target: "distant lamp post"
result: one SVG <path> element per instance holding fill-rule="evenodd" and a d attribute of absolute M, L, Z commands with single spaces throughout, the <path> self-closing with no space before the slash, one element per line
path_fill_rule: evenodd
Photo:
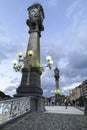
<path fill-rule="evenodd" d="M 54 94 L 60 95 L 61 93 L 59 89 L 55 90 L 51 90 L 51 93 Z"/>
<path fill-rule="evenodd" d="M 52 90 L 51 92 L 54 96 L 55 94 L 55 105 L 57 105 L 57 102 L 58 104 L 60 100 L 59 99 L 61 93 L 59 89 L 54 89 L 56 90 Z"/>
<path fill-rule="evenodd" d="M 60 106 L 60 95 L 59 82 L 59 69 L 56 67 L 54 70 L 54 75 L 56 84 L 55 95 L 55 102 L 56 106 L 58 103 Z"/>
<path fill-rule="evenodd" d="M 60 105 L 60 91 L 61 90 L 57 89 L 54 91 L 55 95 L 55 105 L 58 105 L 56 104 Z"/>
<path fill-rule="evenodd" d="M 71 103 L 73 99 L 73 93 L 71 89 L 69 92 L 70 100 Z"/>
<path fill-rule="evenodd" d="M 57 89 L 55 90 L 55 94 L 60 95 L 60 91 L 61 90 Z"/>

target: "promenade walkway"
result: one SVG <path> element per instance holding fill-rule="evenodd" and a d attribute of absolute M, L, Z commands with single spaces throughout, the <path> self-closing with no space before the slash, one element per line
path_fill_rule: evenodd
<path fill-rule="evenodd" d="M 46 106 L 46 111 L 44 112 L 33 112 L 26 115 L 21 118 L 16 120 L 9 124 L 5 125 L 6 126 L 1 129 L 3 130 L 87 130 L 87 118 L 85 115 L 84 117 L 84 112 L 74 107 L 69 107 L 66 109 L 65 110 L 65 106 Z"/>
<path fill-rule="evenodd" d="M 46 113 L 60 113 L 64 114 L 62 113 L 67 114 L 73 114 L 84 115 L 84 111 L 81 111 L 81 110 L 71 106 L 68 106 L 66 110 L 65 107 L 66 106 L 46 106 L 45 109 L 46 109 Z"/>

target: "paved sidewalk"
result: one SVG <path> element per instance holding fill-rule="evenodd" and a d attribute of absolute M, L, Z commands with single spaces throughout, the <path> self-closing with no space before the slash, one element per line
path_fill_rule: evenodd
<path fill-rule="evenodd" d="M 68 106 L 66 110 L 65 107 L 66 106 L 45 106 L 46 112 L 44 113 L 59 113 L 72 114 L 84 115 L 84 111 L 82 111 L 74 107 Z"/>
<path fill-rule="evenodd" d="M 1 124 L 6 121 L 8 120 L 8 118 L 4 116 L 3 117 L 0 113 L 0 124 Z"/>
<path fill-rule="evenodd" d="M 19 119 L 18 119 L 15 121 L 9 124 L 5 125 L 2 129 L 0 127 L 0 130 L 87 130 L 87 117 L 83 115 L 85 114 L 81 112 L 83 111 L 81 111 L 73 107 L 68 107 L 68 109 L 64 109 L 66 108 L 63 106 L 46 106 L 46 111 L 44 112 L 36 112 L 30 113 Z"/>

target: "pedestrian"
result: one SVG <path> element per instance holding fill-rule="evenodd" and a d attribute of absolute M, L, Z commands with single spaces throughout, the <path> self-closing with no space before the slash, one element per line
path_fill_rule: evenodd
<path fill-rule="evenodd" d="M 66 97 L 64 101 L 65 105 L 65 109 L 67 109 L 68 103 L 67 99 Z"/>

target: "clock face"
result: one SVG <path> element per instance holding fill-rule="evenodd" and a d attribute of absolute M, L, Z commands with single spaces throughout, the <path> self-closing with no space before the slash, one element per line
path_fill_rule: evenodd
<path fill-rule="evenodd" d="M 32 9 L 30 12 L 30 16 L 32 17 L 38 14 L 38 9 L 36 8 Z"/>

